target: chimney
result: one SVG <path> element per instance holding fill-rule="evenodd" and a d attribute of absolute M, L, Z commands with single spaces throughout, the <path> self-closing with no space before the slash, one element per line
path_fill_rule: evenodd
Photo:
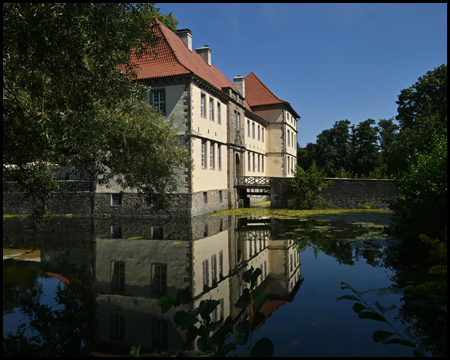
<path fill-rule="evenodd" d="M 196 51 L 205 61 L 210 67 L 211 65 L 211 50 L 208 45 L 205 45 L 205 46 L 201 48 L 197 48 Z"/>
<path fill-rule="evenodd" d="M 176 34 L 183 42 L 189 50 L 190 51 L 192 51 L 192 34 L 191 30 L 187 29 L 184 29 L 177 31 Z"/>
<path fill-rule="evenodd" d="M 239 75 L 235 77 L 234 76 L 233 82 L 234 80 L 234 85 L 244 99 L 245 97 L 245 79 L 243 76 Z"/>

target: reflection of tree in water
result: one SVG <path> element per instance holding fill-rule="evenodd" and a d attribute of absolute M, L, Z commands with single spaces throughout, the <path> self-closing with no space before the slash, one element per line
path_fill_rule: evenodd
<path fill-rule="evenodd" d="M 29 317 L 29 324 L 25 323 L 19 326 L 16 334 L 9 333 L 3 340 L 3 356 L 86 356 L 88 345 L 92 336 L 93 316 L 95 310 L 92 291 L 86 287 L 81 279 L 74 278 L 66 285 L 58 284 L 55 297 L 56 304 L 50 305 L 42 304 L 40 300 L 42 292 L 42 286 L 35 281 L 31 286 L 26 289 L 26 293 L 22 296 L 16 297 L 21 304 L 21 311 Z M 32 335 L 28 336 L 30 329 Z"/>
<path fill-rule="evenodd" d="M 39 263 L 24 261 L 11 260 L 3 260 L 3 315 L 12 313 L 14 308 L 21 306 L 23 302 L 30 297 L 32 297 L 38 301 L 43 293 L 43 286 L 37 282 L 38 277 L 44 274 L 41 270 Z"/>
<path fill-rule="evenodd" d="M 300 251 L 310 247 L 317 258 L 320 251 L 335 258 L 341 264 L 352 265 L 361 257 L 367 260 L 368 264 L 375 266 L 385 266 L 386 258 L 386 253 L 380 250 L 383 245 L 378 242 L 374 242 L 370 240 L 354 242 L 355 239 L 373 231 L 373 228 L 360 226 L 340 221 L 321 221 L 317 220 L 295 221 L 291 220 L 286 235 L 291 236 Z M 367 246 L 360 246 L 364 244 Z"/>
<path fill-rule="evenodd" d="M 434 285 L 436 281 L 447 281 L 446 277 L 428 274 L 429 267 L 433 264 L 427 256 L 422 253 L 413 255 L 410 248 L 406 257 L 402 247 L 398 247 L 396 256 L 392 258 L 393 267 L 396 269 L 395 274 L 390 278 L 393 282 L 392 286 L 401 288 L 411 284 L 416 288 L 422 284 L 428 285 L 425 290 L 418 293 L 404 292 L 401 300 L 403 304 L 400 309 L 396 319 L 404 323 L 411 324 L 414 336 L 421 349 L 431 353 L 435 356 L 447 356 L 447 310 L 442 307 L 447 306 L 447 289 L 437 289 Z"/>

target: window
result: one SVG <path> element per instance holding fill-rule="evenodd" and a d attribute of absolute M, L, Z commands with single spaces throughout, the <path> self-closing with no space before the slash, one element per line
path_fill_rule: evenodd
<path fill-rule="evenodd" d="M 250 122 L 248 119 L 247 123 L 248 129 L 248 137 L 250 137 Z"/>
<path fill-rule="evenodd" d="M 151 105 L 155 108 L 159 110 L 163 115 L 166 115 L 165 102 L 165 91 L 163 90 L 156 90 L 151 92 Z"/>
<path fill-rule="evenodd" d="M 209 281 L 208 276 L 208 260 L 204 260 L 202 263 L 203 282 L 204 287 L 205 286 L 208 286 Z"/>
<path fill-rule="evenodd" d="M 211 258 L 211 278 L 213 282 L 216 282 L 217 280 L 217 276 L 216 278 L 217 273 L 216 264 L 216 255 L 212 255 Z"/>
<path fill-rule="evenodd" d="M 260 154 L 258 154 L 258 172 L 260 172 Z"/>
<path fill-rule="evenodd" d="M 237 111 L 234 111 L 234 127 L 236 130 L 237 126 Z"/>
<path fill-rule="evenodd" d="M 214 169 L 214 143 L 211 142 L 210 145 L 210 169 Z"/>
<path fill-rule="evenodd" d="M 118 193 L 113 193 L 115 194 L 111 194 L 111 206 L 121 206 L 122 204 L 122 194 Z"/>
<path fill-rule="evenodd" d="M 223 201 L 223 196 L 222 191 L 219 191 L 219 202 L 222 203 Z"/>
<path fill-rule="evenodd" d="M 209 101 L 209 119 L 213 121 L 214 121 L 214 115 L 213 111 L 214 101 L 211 97 Z"/>
<path fill-rule="evenodd" d="M 203 192 L 203 202 L 206 204 L 208 201 L 207 196 L 207 192 Z"/>
<path fill-rule="evenodd" d="M 206 117 L 205 110 L 205 109 L 206 103 L 205 105 L 206 100 L 206 96 L 203 94 L 201 94 L 201 115 L 202 117 Z"/>
<path fill-rule="evenodd" d="M 110 317 L 110 340 L 113 341 L 124 341 L 124 329 L 125 331 L 124 320 L 125 319 L 124 315 L 115 314 L 111 314 Z"/>
<path fill-rule="evenodd" d="M 208 224 L 205 224 L 204 227 L 204 237 L 207 237 L 208 235 Z"/>
<path fill-rule="evenodd" d="M 158 227 L 154 226 L 156 227 L 151 227 L 151 239 L 159 240 L 163 240 L 164 238 L 163 227 Z"/>
<path fill-rule="evenodd" d="M 251 156 L 249 152 L 248 154 L 248 171 L 252 170 L 251 169 Z"/>
<path fill-rule="evenodd" d="M 264 128 L 262 128 L 262 141 L 264 144 Z"/>
<path fill-rule="evenodd" d="M 260 139 L 260 125 L 258 125 L 257 132 L 258 138 L 258 142 Z"/>
<path fill-rule="evenodd" d="M 220 124 L 221 124 L 221 109 L 220 104 L 221 103 L 217 102 L 217 123 Z"/>
<path fill-rule="evenodd" d="M 153 318 L 152 319 L 152 328 L 151 337 L 152 345 L 155 347 L 164 348 L 168 348 L 168 320 L 164 320 Z"/>
<path fill-rule="evenodd" d="M 252 122 L 252 138 L 255 139 L 255 124 L 256 123 Z"/>
<path fill-rule="evenodd" d="M 222 145 L 218 144 L 217 149 L 217 169 L 220 170 L 221 170 L 221 146 Z"/>
<path fill-rule="evenodd" d="M 222 249 L 219 253 L 219 276 L 223 276 L 223 251 Z"/>
<path fill-rule="evenodd" d="M 240 127 L 240 113 L 237 113 L 237 128 L 239 131 Z"/>
<path fill-rule="evenodd" d="M 206 141 L 202 140 L 201 149 L 201 166 L 202 168 L 206 168 Z"/>
<path fill-rule="evenodd" d="M 290 145 L 290 131 L 288 128 L 287 133 L 287 143 L 289 147 Z"/>
<path fill-rule="evenodd" d="M 291 173 L 290 172 L 290 160 L 289 155 L 287 158 L 288 162 L 288 165 L 287 174 Z"/>
<path fill-rule="evenodd" d="M 111 226 L 111 238 L 122 238 L 122 227 L 120 226 Z"/>
<path fill-rule="evenodd" d="M 262 171 L 264 174 L 264 155 L 262 155 Z"/>
<path fill-rule="evenodd" d="M 256 170 L 255 163 L 255 153 L 253 153 L 253 172 L 257 171 Z"/>
<path fill-rule="evenodd" d="M 167 292 L 167 264 L 152 264 L 151 268 L 152 270 L 152 297 L 158 297 L 165 296 Z"/>
<path fill-rule="evenodd" d="M 125 288 L 125 262 L 123 261 L 111 261 L 111 291 L 114 292 L 123 292 Z"/>

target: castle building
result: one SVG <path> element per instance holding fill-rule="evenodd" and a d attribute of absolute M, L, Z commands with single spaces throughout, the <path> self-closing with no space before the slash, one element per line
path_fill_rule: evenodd
<path fill-rule="evenodd" d="M 207 45 L 193 50 L 192 45 L 192 33 L 189 29 L 180 30 L 175 33 L 158 21 L 159 27 L 156 32 L 160 39 L 152 49 L 156 55 L 151 55 L 134 60 L 138 68 L 138 80 L 149 86 L 148 101 L 168 118 L 173 118 L 175 127 L 180 135 L 189 135 L 188 150 L 192 162 L 190 167 L 184 172 L 182 182 L 176 195 L 179 200 L 178 209 L 184 209 L 184 215 L 193 216 L 226 209 L 239 207 L 239 194 L 235 186 L 238 177 L 293 177 L 296 162 L 297 144 L 297 122 L 300 117 L 288 102 L 280 99 L 252 72 L 245 77 L 237 76 L 231 81 L 213 64 L 211 48 Z M 108 188 L 96 185 L 96 197 L 101 202 L 101 194 L 111 196 L 110 205 L 119 207 L 126 205 L 126 193 L 123 200 L 113 200 L 114 192 L 120 190 L 113 188 Z M 117 207 L 118 213 L 123 212 Z"/>

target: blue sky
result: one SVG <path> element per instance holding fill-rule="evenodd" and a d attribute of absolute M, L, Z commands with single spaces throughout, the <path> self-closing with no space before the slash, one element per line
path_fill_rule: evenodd
<path fill-rule="evenodd" d="M 447 62 L 447 4 L 438 3 L 386 4 L 337 4 L 253 3 L 249 4 L 235 3 L 156 3 L 162 13 L 172 12 L 179 21 L 178 29 L 191 29 L 193 37 L 193 49 L 209 44 L 212 51 L 212 63 L 231 80 L 237 75 L 247 76 L 252 71 L 281 99 L 289 102 L 301 117 L 298 123 L 298 141 L 303 148 L 308 142 L 315 142 L 318 134 L 334 125 L 335 121 L 347 119 L 356 124 L 369 118 L 388 119 L 397 115 L 397 100 L 401 90 L 414 84 L 420 76 Z"/>

